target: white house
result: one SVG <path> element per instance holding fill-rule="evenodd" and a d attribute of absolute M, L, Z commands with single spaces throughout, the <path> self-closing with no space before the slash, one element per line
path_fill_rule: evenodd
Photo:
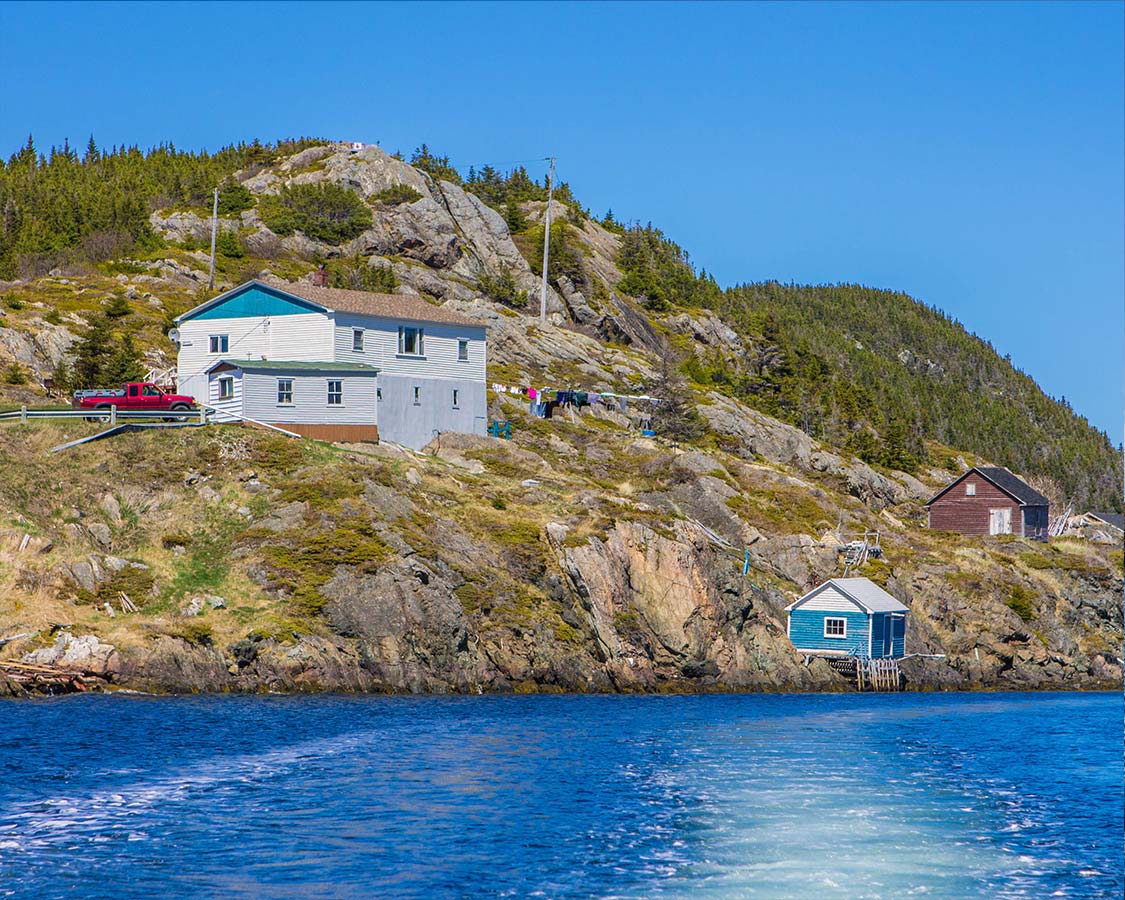
<path fill-rule="evenodd" d="M 210 391 L 215 389 L 209 372 L 218 362 L 258 361 L 323 364 L 302 377 L 301 382 L 318 377 L 325 381 L 334 364 L 356 364 L 378 370 L 374 418 L 381 438 L 419 449 L 443 431 L 486 434 L 486 329 L 483 324 L 415 297 L 254 280 L 231 290 L 179 316 L 178 390 L 210 404 Z M 333 413 L 319 397 L 306 413 L 324 420 L 298 424 L 333 424 L 323 417 Z M 267 416 L 262 421 L 282 423 Z M 255 405 L 258 412 L 272 412 Z"/>
<path fill-rule="evenodd" d="M 223 360 L 209 367 L 206 403 L 215 410 L 216 421 L 247 419 L 276 425 L 308 437 L 332 441 L 378 441 L 377 369 L 362 364 L 261 360 Z"/>

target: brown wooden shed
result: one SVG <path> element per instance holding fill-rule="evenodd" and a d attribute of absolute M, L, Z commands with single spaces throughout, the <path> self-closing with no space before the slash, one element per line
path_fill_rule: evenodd
<path fill-rule="evenodd" d="M 969 534 L 1013 534 L 1030 539 L 1046 541 L 1048 536 L 1049 514 L 1049 500 L 1003 467 L 973 467 L 927 502 L 930 528 Z"/>

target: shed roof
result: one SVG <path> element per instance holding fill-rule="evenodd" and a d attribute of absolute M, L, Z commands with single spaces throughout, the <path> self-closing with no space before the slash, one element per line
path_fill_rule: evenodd
<path fill-rule="evenodd" d="M 831 579 L 815 588 L 785 608 L 790 611 L 811 599 L 829 587 L 833 587 L 845 596 L 869 612 L 909 612 L 908 608 L 883 589 L 865 577 Z"/>
<path fill-rule="evenodd" d="M 1029 486 L 1020 478 L 1002 467 L 992 466 L 978 466 L 971 469 L 950 483 L 927 502 L 926 506 L 930 506 L 950 490 L 975 471 L 1023 506 L 1049 506 L 1049 500 L 1043 495 Z"/>
<path fill-rule="evenodd" d="M 1092 512 L 1087 514 L 1119 530 L 1125 531 L 1125 514 L 1120 513 L 1102 512 Z"/>
<path fill-rule="evenodd" d="M 358 363 L 321 361 L 240 360 L 230 359 L 222 359 L 208 368 L 207 374 L 222 366 L 237 368 L 246 372 L 287 372 L 301 374 L 330 373 L 340 373 L 376 375 L 379 370 L 374 367 Z"/>
<path fill-rule="evenodd" d="M 291 283 L 270 279 L 263 283 L 277 289 L 332 310 L 397 319 L 484 328 L 484 323 L 431 303 L 419 297 L 396 294 L 377 293 L 316 286 L 304 283 Z"/>

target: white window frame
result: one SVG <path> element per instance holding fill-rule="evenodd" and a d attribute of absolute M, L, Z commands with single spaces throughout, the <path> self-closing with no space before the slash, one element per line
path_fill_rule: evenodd
<path fill-rule="evenodd" d="M 469 339 L 458 339 L 458 361 L 469 361 Z"/>
<path fill-rule="evenodd" d="M 327 379 L 327 406 L 343 406 L 343 379 Z M 333 385 L 337 388 L 333 391 Z"/>
<path fill-rule="evenodd" d="M 229 353 L 229 334 L 214 334 L 208 336 L 209 354 L 215 355 Z"/>
<path fill-rule="evenodd" d="M 459 409 L 459 389 L 452 389 L 452 409 Z"/>
<path fill-rule="evenodd" d="M 352 352 L 364 352 L 364 329 L 360 328 L 352 328 Z"/>
<path fill-rule="evenodd" d="M 846 617 L 840 617 L 828 616 L 823 619 L 824 638 L 829 639 L 847 639 L 847 621 Z M 842 632 L 838 634 L 829 632 L 829 622 L 834 623 L 841 623 L 842 627 Z"/>
<path fill-rule="evenodd" d="M 404 326 L 400 325 L 398 332 L 398 355 L 401 356 L 422 358 L 425 354 L 424 343 L 424 328 L 420 326 Z M 407 344 L 406 339 L 407 332 L 415 332 L 415 348 L 412 352 L 406 349 Z"/>
<path fill-rule="evenodd" d="M 234 396 L 234 380 L 233 376 L 223 376 L 217 379 L 217 401 L 233 400 Z"/>
<path fill-rule="evenodd" d="M 968 482 L 965 487 L 965 496 L 970 497 L 974 497 L 978 494 L 976 490 L 977 486 L 975 482 Z"/>
<path fill-rule="evenodd" d="M 289 406 L 293 405 L 293 378 L 277 378 L 277 406 Z M 287 388 L 282 386 L 287 384 Z"/>

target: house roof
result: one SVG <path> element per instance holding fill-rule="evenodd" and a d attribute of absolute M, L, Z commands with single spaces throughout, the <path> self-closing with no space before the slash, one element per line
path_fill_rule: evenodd
<path fill-rule="evenodd" d="M 925 504 L 928 507 L 975 471 L 1023 506 L 1049 506 L 1049 500 L 1043 495 L 1029 486 L 1021 479 L 1002 467 L 990 466 L 977 466 L 964 473 L 940 491 Z"/>
<path fill-rule="evenodd" d="M 1087 515 L 1114 527 L 1119 530 L 1125 531 L 1125 514 L 1120 513 L 1100 512 L 1092 512 Z"/>
<path fill-rule="evenodd" d="M 831 579 L 815 588 L 785 608 L 790 611 L 816 595 L 831 586 L 869 612 L 909 612 L 908 608 L 883 589 L 865 577 Z"/>
<path fill-rule="evenodd" d="M 209 373 L 222 366 L 237 368 L 245 372 L 289 372 L 301 374 L 328 373 L 344 373 L 377 375 L 379 369 L 363 364 L 344 362 L 257 360 L 244 360 L 222 359 L 205 370 Z"/>
<path fill-rule="evenodd" d="M 332 310 L 396 319 L 483 328 L 484 324 L 461 314 L 430 303 L 422 298 L 397 294 L 377 293 L 315 286 L 304 283 L 291 283 L 270 279 L 261 283 Z"/>
<path fill-rule="evenodd" d="M 219 295 L 177 317 L 176 321 L 186 321 L 251 288 L 264 289 L 275 294 L 287 295 L 303 305 L 326 311 L 338 311 L 400 320 L 478 328 L 487 328 L 485 323 L 433 304 L 419 297 L 319 287 L 303 283 L 292 283 L 270 278 L 263 280 L 253 279 Z"/>

